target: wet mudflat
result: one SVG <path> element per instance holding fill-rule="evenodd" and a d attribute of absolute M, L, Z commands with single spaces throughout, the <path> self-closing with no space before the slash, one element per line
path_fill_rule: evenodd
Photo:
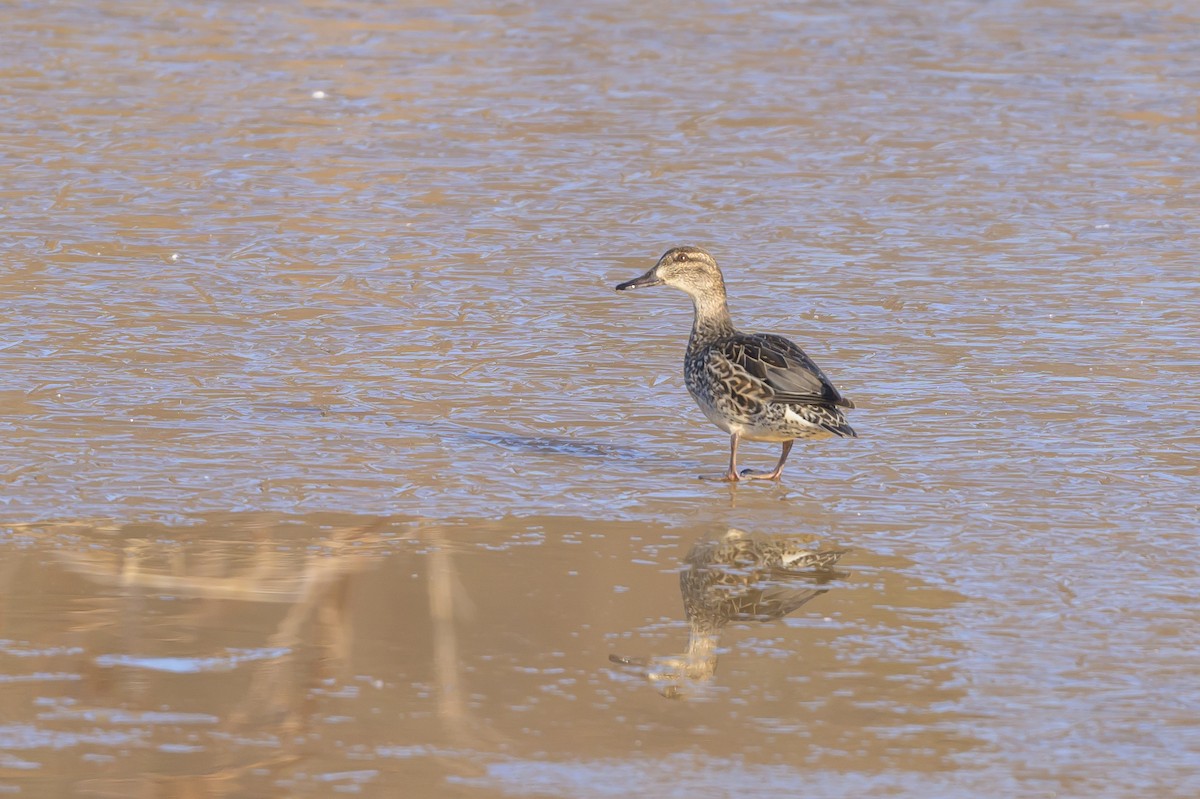
<path fill-rule="evenodd" d="M 16 5 L 3 12 L 0 65 L 4 86 L 0 253 L 0 789 L 27 796 L 433 796 L 792 795 L 1192 797 L 1200 790 L 1200 696 L 1195 689 L 1197 544 L 1196 164 L 1200 158 L 1194 12 L 1180 3 L 808 4 L 397 6 L 366 3 Z M 728 486 L 695 478 L 723 470 L 726 442 L 685 396 L 680 361 L 691 312 L 682 294 L 611 292 L 681 242 L 707 246 L 726 270 L 735 322 L 797 339 L 859 407 L 850 415 L 861 439 L 798 444 L 781 484 Z M 833 573 L 770 578 L 768 591 L 816 592 L 780 619 L 734 618 L 719 630 L 712 674 L 652 682 L 690 643 L 679 573 L 696 549 L 733 531 L 843 552 Z M 745 444 L 745 465 L 770 466 L 775 447 Z"/>

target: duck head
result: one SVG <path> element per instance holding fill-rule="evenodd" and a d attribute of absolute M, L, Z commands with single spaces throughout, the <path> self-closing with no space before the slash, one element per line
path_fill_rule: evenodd
<path fill-rule="evenodd" d="M 661 657 L 644 658 L 610 655 L 609 660 L 616 664 L 631 667 L 636 673 L 640 673 L 664 698 L 675 699 L 699 698 L 703 696 L 704 688 L 710 685 L 716 670 L 717 657 L 714 651 L 699 657 L 691 654 L 684 654 Z"/>
<path fill-rule="evenodd" d="M 616 285 L 616 291 L 627 291 L 639 288 L 663 285 L 675 287 L 694 297 L 715 296 L 724 297 L 725 289 L 722 274 L 714 258 L 702 248 L 686 246 L 673 248 L 664 253 L 654 267 L 640 277 Z"/>

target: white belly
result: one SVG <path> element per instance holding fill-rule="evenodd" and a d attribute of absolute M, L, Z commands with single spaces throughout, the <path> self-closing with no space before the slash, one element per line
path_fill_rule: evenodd
<path fill-rule="evenodd" d="M 781 442 L 799 439 L 824 438 L 832 435 L 827 430 L 804 419 L 789 408 L 784 410 L 781 424 L 778 418 L 771 420 L 754 418 L 739 420 L 734 420 L 723 414 L 712 405 L 692 395 L 708 420 L 727 433 L 737 435 L 746 440 L 770 442 Z"/>

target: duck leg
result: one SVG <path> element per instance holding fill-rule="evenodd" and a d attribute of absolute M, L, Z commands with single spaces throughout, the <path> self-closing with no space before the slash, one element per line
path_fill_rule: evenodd
<path fill-rule="evenodd" d="M 781 455 L 774 469 L 768 473 L 755 473 L 751 470 L 746 470 L 742 473 L 741 478 L 746 479 L 755 479 L 778 480 L 782 473 L 783 468 L 795 441 L 789 440 L 782 443 L 782 448 Z M 731 469 L 734 467 L 731 462 Z"/>
<path fill-rule="evenodd" d="M 727 482 L 738 482 L 741 478 L 736 467 L 738 443 L 739 443 L 739 435 L 733 432 L 730 439 L 730 457 L 729 466 L 727 472 L 722 476 L 721 480 Z"/>

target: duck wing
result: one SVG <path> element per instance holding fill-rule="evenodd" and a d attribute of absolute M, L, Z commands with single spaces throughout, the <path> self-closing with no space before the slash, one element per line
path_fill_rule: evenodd
<path fill-rule="evenodd" d="M 770 388 L 776 401 L 806 405 L 837 406 L 854 409 L 854 403 L 842 395 L 810 357 L 798 346 L 781 336 L 769 334 L 731 336 L 720 345 L 721 354 L 732 363 Z"/>
<path fill-rule="evenodd" d="M 829 588 L 801 588 L 793 585 L 779 584 L 768 584 L 746 594 L 732 598 L 725 609 L 731 621 L 767 621 L 779 619 L 793 612 L 816 597 L 828 592 Z"/>

